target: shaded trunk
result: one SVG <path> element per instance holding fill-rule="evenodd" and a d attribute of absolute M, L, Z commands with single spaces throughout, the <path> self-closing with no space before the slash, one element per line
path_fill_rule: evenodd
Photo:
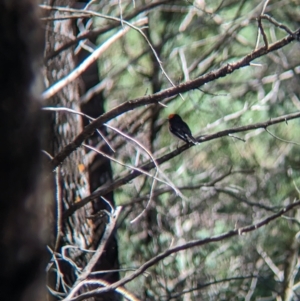
<path fill-rule="evenodd" d="M 0 116 L 0 138 L 1 142 L 0 155 L 0 187 L 0 282 L 1 300 L 21 300 L 26 301 L 45 300 L 45 262 L 47 238 L 47 226 L 45 222 L 45 207 L 51 203 L 51 194 L 44 183 L 41 167 L 41 124 L 39 103 L 32 93 L 35 69 L 42 54 L 43 36 L 36 12 L 36 2 L 28 0 L 0 1 Z"/>

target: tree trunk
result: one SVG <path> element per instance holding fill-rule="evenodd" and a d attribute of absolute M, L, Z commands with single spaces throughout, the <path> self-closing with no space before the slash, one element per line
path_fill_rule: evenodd
<path fill-rule="evenodd" d="M 77 201 L 87 196 L 90 192 L 113 178 L 109 161 L 96 156 L 92 162 L 86 162 L 86 150 L 82 147 L 73 152 L 68 159 L 64 161 L 56 171 L 56 189 L 57 207 L 61 210 L 55 217 L 56 228 L 53 248 L 60 253 L 63 246 L 69 245 L 73 247 L 67 249 L 67 256 L 80 268 L 85 267 L 92 254 L 81 250 L 95 250 L 100 243 L 107 221 L 102 219 L 90 219 L 89 217 L 104 209 L 110 210 L 109 206 L 102 200 L 96 200 L 77 211 L 65 221 L 59 220 L 62 213 Z M 81 111 L 95 118 L 103 113 L 103 98 L 98 94 L 80 108 L 80 95 L 93 86 L 98 83 L 98 68 L 96 62 L 77 80 L 65 87 L 44 105 L 54 107 L 66 107 L 77 111 Z M 82 131 L 85 120 L 81 120 L 81 116 L 64 112 L 57 112 L 46 115 L 51 115 L 53 127 L 48 131 L 49 140 L 48 151 L 52 156 L 56 155 L 59 151 Z M 74 55 L 75 46 L 64 51 L 52 59 L 46 62 L 46 78 L 48 87 L 65 77 L 89 54 L 84 51 L 80 50 L 78 55 Z M 58 47 L 74 38 L 76 34 L 76 21 L 70 20 L 61 20 L 47 24 L 46 38 L 47 44 L 45 58 Z M 94 269 L 98 271 L 103 270 L 115 269 L 119 268 L 117 245 L 115 237 L 111 237 L 102 256 Z M 76 278 L 74 268 L 66 261 L 60 261 L 60 268 L 65 276 L 64 280 L 68 285 L 72 285 Z M 109 282 L 113 282 L 119 279 L 119 273 L 112 273 L 100 274 L 97 278 L 104 279 Z M 119 300 L 119 295 L 114 292 L 102 295 L 96 300 Z M 58 0 L 50 4 L 57 6 L 71 6 L 70 1 Z M 100 141 L 97 134 L 87 142 L 94 145 Z M 54 290 L 63 291 L 63 285 L 55 287 L 53 282 L 51 286 Z M 52 10 L 48 16 L 56 17 L 60 14 Z M 113 204 L 113 194 L 105 197 Z M 56 281 L 56 272 L 53 268 L 52 281 Z M 106 134 L 105 129 L 101 129 L 102 133 Z"/>
<path fill-rule="evenodd" d="M 47 237 L 47 226 L 45 222 L 45 207 L 51 203 L 51 196 L 44 182 L 41 170 L 41 124 L 39 103 L 33 94 L 35 67 L 42 56 L 43 36 L 36 12 L 36 2 L 29 0 L 12 0 L 8 1 L 0 1 L 0 113 L 0 138 L 1 142 L 0 153 L 0 187 L 0 282 L 1 300 L 26 301 L 45 300 L 45 264 Z"/>

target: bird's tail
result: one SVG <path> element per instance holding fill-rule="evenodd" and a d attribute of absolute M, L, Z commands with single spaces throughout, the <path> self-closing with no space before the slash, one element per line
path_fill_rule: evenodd
<path fill-rule="evenodd" d="M 193 143 L 194 144 L 198 144 L 199 142 L 191 135 L 188 136 L 189 141 Z"/>

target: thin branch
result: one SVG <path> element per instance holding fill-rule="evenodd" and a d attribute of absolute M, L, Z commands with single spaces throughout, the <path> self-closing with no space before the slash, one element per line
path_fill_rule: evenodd
<path fill-rule="evenodd" d="M 149 197 L 146 207 L 143 209 L 141 213 L 132 220 L 131 219 L 130 223 L 134 223 L 140 219 L 142 217 L 149 207 L 153 198 L 153 194 L 155 185 L 156 185 L 156 181 L 155 178 L 154 178 L 152 183 Z M 159 171 L 156 171 L 156 175 L 158 172 Z"/>
<path fill-rule="evenodd" d="M 221 123 L 226 122 L 231 120 L 236 119 L 240 117 L 246 112 L 247 112 L 249 108 L 249 104 L 246 102 L 244 103 L 244 107 L 240 110 L 222 117 L 212 123 L 207 124 L 207 125 L 204 129 L 204 130 L 209 129 L 211 129 L 220 125 Z"/>
<path fill-rule="evenodd" d="M 53 21 L 68 20 L 73 19 L 86 18 L 90 17 L 86 14 L 75 14 L 71 15 L 61 15 L 54 17 L 43 17 L 39 19 L 42 21 L 48 21 L 46 22 Z"/>
<path fill-rule="evenodd" d="M 68 299 L 68 301 L 79 301 L 105 293 L 116 289 L 117 287 L 122 286 L 136 278 L 149 268 L 172 254 L 188 249 L 205 245 L 210 243 L 222 241 L 226 239 L 244 234 L 250 232 L 254 231 L 266 225 L 272 221 L 275 220 L 287 212 L 299 206 L 300 206 L 300 200 L 283 208 L 279 212 L 268 217 L 255 224 L 240 228 L 218 235 L 210 237 L 203 239 L 191 241 L 185 244 L 170 248 L 147 261 L 134 272 L 130 275 L 129 275 L 105 288 L 97 289 L 91 291 L 80 295 L 72 299 Z"/>
<path fill-rule="evenodd" d="M 56 209 L 57 213 L 56 218 L 56 232 L 57 230 L 56 237 L 54 251 L 56 252 L 58 249 L 60 240 L 62 233 L 62 214 L 63 202 L 62 198 L 61 179 L 61 170 L 59 166 L 58 166 L 55 171 L 55 178 L 56 198 Z"/>
<path fill-rule="evenodd" d="M 299 143 L 292 141 L 283 139 L 279 137 L 272 133 L 266 128 L 265 130 L 273 137 L 276 139 L 278 139 L 278 140 L 286 143 L 295 145 L 300 146 L 300 143 Z"/>
<path fill-rule="evenodd" d="M 81 283 L 88 277 L 99 260 L 110 237 L 115 227 L 116 223 L 116 222 L 121 211 L 122 207 L 117 207 L 113 213 L 110 217 L 110 220 L 106 228 L 100 243 L 96 251 L 92 257 L 89 261 L 87 265 L 84 269 L 81 274 L 77 279 L 67 297 L 65 300 L 70 300 L 78 290 L 79 290 L 82 285 Z"/>
<path fill-rule="evenodd" d="M 248 291 L 246 296 L 245 297 L 245 301 L 251 301 L 253 295 L 257 286 L 258 282 L 258 277 L 255 277 L 251 279 L 251 283 Z"/>
<path fill-rule="evenodd" d="M 83 145 L 83 146 L 91 150 L 97 152 L 95 153 L 99 154 L 113 162 L 115 162 L 120 165 L 128 168 L 131 169 L 131 173 L 135 171 L 140 172 L 138 173 L 143 174 L 146 176 L 156 179 L 156 180 L 165 184 L 171 187 L 174 189 L 172 185 L 169 185 L 169 183 L 161 179 L 156 177 L 156 173 L 155 176 L 137 167 L 132 166 L 124 163 L 118 160 L 117 160 L 101 151 L 91 146 L 84 144 Z M 99 196 L 100 198 L 100 195 Z"/>
<path fill-rule="evenodd" d="M 55 264 L 56 274 L 55 289 L 58 290 L 60 285 L 61 285 L 64 292 L 65 293 L 62 293 L 64 297 L 66 294 L 68 290 L 69 292 L 69 286 L 65 283 L 64 276 L 63 272 L 61 271 L 60 266 L 58 262 L 57 255 L 57 253 L 52 250 L 48 245 L 47 248 L 51 254 L 51 259 L 50 264 L 49 262 L 46 269 L 47 273 L 48 273 L 51 268 L 52 265 Z M 52 292 L 55 292 L 49 287 L 47 288 Z M 59 295 L 60 293 L 57 292 Z M 58 255 L 59 257 L 60 255 L 60 254 Z M 53 269 L 54 271 L 54 268 Z"/>
<path fill-rule="evenodd" d="M 265 3 L 264 4 L 260 15 L 263 15 L 268 4 L 269 0 L 265 0 Z M 256 46 L 255 49 L 257 49 L 259 44 L 261 30 L 258 31 Z"/>
<path fill-rule="evenodd" d="M 118 0 L 119 9 L 120 13 L 119 12 L 120 16 L 120 19 L 122 27 L 124 26 L 123 23 L 123 16 L 122 7 L 121 0 Z"/>
<path fill-rule="evenodd" d="M 127 139 L 134 142 L 137 145 L 144 151 L 145 151 L 150 158 L 154 164 L 157 170 L 166 181 L 166 184 L 171 187 L 173 188 L 173 189 L 176 193 L 178 195 L 182 198 L 184 198 L 184 197 L 181 193 L 167 176 L 160 168 L 151 152 L 138 141 L 130 136 L 115 128 L 107 124 L 105 124 L 105 126 L 113 130 L 121 135 Z M 156 179 L 156 177 L 153 178 Z"/>
<path fill-rule="evenodd" d="M 168 297 L 169 301 L 171 299 L 176 299 L 179 297 L 180 297 L 185 294 L 195 291 L 197 291 L 210 286 L 213 285 L 226 282 L 233 281 L 243 280 L 251 278 L 252 278 L 256 279 L 260 277 L 256 275 L 251 275 L 247 276 L 239 276 L 228 278 L 211 281 L 206 283 L 200 284 L 195 287 L 189 288 L 191 289 L 186 289 L 180 292 L 181 293 L 176 293 L 172 294 L 169 296 Z M 162 298 L 164 297 L 163 295 Z"/>
<path fill-rule="evenodd" d="M 282 271 L 276 266 L 272 260 L 268 255 L 263 249 L 260 245 L 259 246 L 258 244 L 256 249 L 259 255 L 263 258 L 265 262 L 269 267 L 272 271 L 279 281 L 283 281 L 284 280 L 284 276 L 283 271 Z"/>
<path fill-rule="evenodd" d="M 95 119 L 79 111 L 74 110 L 66 107 L 43 107 L 42 110 L 45 111 L 63 112 L 66 112 L 74 114 L 79 115 L 86 118 L 91 121 L 95 120 Z"/>
<path fill-rule="evenodd" d="M 262 25 L 261 18 L 260 16 L 258 19 L 258 26 L 261 33 L 262 34 L 266 50 L 267 48 L 268 50 L 268 40 L 265 32 Z"/>
<path fill-rule="evenodd" d="M 253 173 L 253 170 L 242 170 L 232 171 L 231 169 L 226 173 L 221 175 L 215 179 L 207 183 L 202 183 L 197 185 L 189 186 L 182 186 L 177 188 L 181 191 L 184 190 L 197 190 L 203 187 L 212 187 L 219 182 L 231 175 L 238 173 Z M 146 195 L 139 197 L 128 202 L 120 204 L 123 208 L 127 206 L 131 206 L 135 204 L 135 203 L 139 203 L 148 199 L 150 195 Z M 168 193 L 172 191 L 169 187 L 163 187 L 165 188 L 158 189 L 153 192 L 153 197 L 156 197 L 161 195 L 165 193 Z"/>
<path fill-rule="evenodd" d="M 82 248 L 78 247 L 74 245 L 66 245 L 61 248 L 61 257 L 62 259 L 70 264 L 70 266 L 72 266 L 76 276 L 80 274 L 82 269 L 76 263 L 69 255 L 68 249 L 75 249 L 83 251 Z"/>
<path fill-rule="evenodd" d="M 262 14 L 260 17 L 261 19 L 265 19 L 269 21 L 269 22 L 282 29 L 286 31 L 288 34 L 293 36 L 296 33 L 294 32 L 290 29 L 290 28 L 283 24 L 278 22 L 273 18 L 270 16 L 266 14 Z"/>
<path fill-rule="evenodd" d="M 140 299 L 139 299 L 130 292 L 123 287 L 119 287 L 116 289 L 116 293 L 117 292 L 122 295 L 122 296 L 128 300 L 133 301 L 140 301 Z M 100 285 L 106 287 L 110 285 L 110 283 L 102 279 L 94 279 L 92 280 L 86 280 L 82 282 L 81 283 L 81 287 L 87 285 Z M 63 300 L 68 300 L 68 298 L 67 298 Z"/>
<path fill-rule="evenodd" d="M 224 66 L 214 71 L 212 71 L 196 79 L 186 82 L 174 87 L 161 91 L 157 93 L 128 101 L 121 104 L 108 112 L 103 114 L 87 126 L 84 129 L 76 138 L 62 149 L 54 158 L 51 162 L 51 166 L 53 169 L 61 163 L 75 150 L 83 143 L 83 141 L 93 134 L 96 129 L 112 119 L 126 112 L 142 106 L 157 103 L 168 97 L 174 96 L 197 88 L 209 82 L 225 76 L 232 73 L 236 70 L 249 65 L 254 60 L 270 52 L 280 49 L 295 40 L 293 36 L 288 36 L 273 44 L 269 45 L 269 49 L 262 47 L 254 51 L 238 61 Z"/>
<path fill-rule="evenodd" d="M 270 126 L 276 124 L 284 122 L 286 122 L 289 120 L 300 118 L 300 112 L 295 112 L 297 113 L 293 113 L 270 119 L 270 120 L 264 122 L 252 124 L 235 128 L 225 130 L 218 132 L 214 134 L 203 136 L 196 138 L 198 142 L 202 142 L 212 140 L 216 138 L 227 136 L 231 134 L 236 133 L 243 132 L 260 128 L 265 129 Z"/>
<path fill-rule="evenodd" d="M 243 197 L 243 196 L 233 192 L 233 191 L 227 188 L 215 188 L 214 187 L 215 191 L 229 195 L 242 202 L 252 207 L 257 207 L 265 210 L 268 211 L 276 212 L 279 208 L 278 206 L 274 207 L 270 207 L 262 204 L 260 202 L 256 203 L 250 201 Z"/>
<path fill-rule="evenodd" d="M 92 121 L 96 120 L 90 116 L 79 111 L 74 110 L 66 107 L 46 107 L 42 108 L 43 111 L 47 111 L 62 112 L 66 112 L 74 114 L 79 115 L 86 118 L 91 121 Z M 114 148 L 113 148 L 109 142 L 99 129 L 96 129 L 97 132 L 104 141 L 113 152 L 115 152 Z M 53 159 L 52 156 L 51 159 Z"/>

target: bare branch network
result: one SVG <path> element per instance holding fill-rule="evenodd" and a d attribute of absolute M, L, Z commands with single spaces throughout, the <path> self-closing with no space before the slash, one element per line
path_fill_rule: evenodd
<path fill-rule="evenodd" d="M 196 89 L 211 81 L 213 81 L 230 74 L 239 69 L 250 65 L 252 61 L 267 54 L 282 48 L 295 40 L 295 36 L 298 36 L 300 29 L 299 29 L 292 35 L 290 35 L 272 44 L 267 48 L 264 46 L 254 51 L 235 63 L 228 64 L 218 69 L 193 80 L 183 83 L 179 85 L 148 96 L 130 100 L 120 105 L 99 117 L 88 125 L 74 140 L 64 147 L 62 151 L 56 155 L 51 161 L 51 166 L 53 169 L 61 163 L 75 150 L 80 147 L 84 140 L 91 136 L 97 128 L 99 128 L 105 123 L 118 116 L 134 109 L 145 105 L 156 104 L 162 101 L 166 98 L 172 97 L 191 90 Z"/>
<path fill-rule="evenodd" d="M 134 272 L 130 275 L 110 285 L 103 288 L 99 288 L 79 295 L 73 298 L 71 294 L 62 301 L 79 301 L 105 293 L 116 289 L 119 287 L 124 285 L 142 274 L 149 268 L 172 254 L 191 248 L 202 246 L 210 243 L 222 241 L 229 238 L 236 236 L 245 234 L 256 230 L 260 228 L 277 219 L 286 213 L 300 206 L 300 201 L 297 201 L 283 208 L 278 212 L 260 221 L 255 224 L 240 228 L 229 231 L 229 232 L 199 240 L 191 241 L 185 244 L 171 248 L 156 256 L 152 258 L 141 266 Z"/>
<path fill-rule="evenodd" d="M 147 196 L 138 196 L 125 206 L 148 200 L 147 206 L 134 220 L 139 219 L 148 208 L 153 197 L 164 193 L 173 191 L 184 199 L 180 191 L 186 189 L 190 190 L 204 186 L 213 187 L 228 176 L 237 173 L 251 173 L 241 169 L 223 174 L 205 184 L 176 187 L 159 166 L 191 148 L 200 148 L 205 142 L 225 137 L 231 137 L 244 141 L 242 137 L 236 137 L 232 134 L 248 132 L 258 129 L 265 130 L 273 137 L 284 142 L 299 145 L 299 143 L 280 138 L 270 132 L 268 128 L 276 124 L 284 123 L 288 125 L 288 121 L 300 118 L 300 111 L 278 116 L 264 121 L 236 127 L 232 127 L 215 133 L 196 137 L 199 145 L 186 144 L 166 154 L 154 156 L 144 145 L 137 140 L 108 124 L 113 119 L 137 108 L 157 104 L 166 106 L 169 99 L 193 90 L 199 90 L 203 85 L 227 76 L 244 67 L 254 66 L 256 60 L 283 48 L 294 41 L 299 41 L 300 29 L 293 31 L 265 13 L 268 1 L 265 2 L 262 13 L 257 19 L 258 28 L 257 47 L 242 58 L 231 63 L 223 64 L 221 67 L 190 80 L 186 65 L 184 54 L 180 52 L 185 78 L 184 82 L 175 86 L 164 69 L 159 56 L 158 47 L 154 47 L 144 32 L 148 19 L 145 12 L 150 11 L 160 5 L 171 1 L 158 1 L 142 7 L 129 14 L 119 18 L 106 16 L 88 9 L 80 10 L 62 7 L 40 6 L 45 10 L 54 10 L 63 14 L 53 18 L 44 18 L 46 22 L 61 20 L 68 18 L 86 18 L 97 17 L 107 19 L 113 23 L 100 29 L 88 31 L 80 34 L 74 39 L 60 46 L 46 57 L 47 61 L 55 58 L 59 53 L 88 38 L 95 37 L 112 29 L 119 28 L 121 23 L 123 27 L 93 51 L 80 65 L 64 78 L 48 88 L 42 95 L 45 102 L 84 73 L 89 66 L 98 60 L 114 43 L 133 29 L 146 40 L 148 49 L 153 57 L 153 61 L 158 64 L 160 72 L 165 76 L 172 87 L 149 95 L 128 100 L 115 107 L 97 118 L 93 118 L 81 112 L 65 107 L 46 107 L 42 110 L 75 114 L 88 119 L 90 123 L 69 143 L 61 148 L 62 150 L 49 159 L 52 170 L 57 169 L 57 187 L 59 182 L 58 176 L 60 166 L 78 147 L 85 147 L 95 155 L 100 155 L 129 169 L 129 171 L 116 177 L 112 182 L 108 182 L 101 186 L 84 198 L 78 199 L 71 206 L 65 206 L 64 212 L 59 212 L 59 232 L 61 231 L 60 224 L 66 222 L 77 211 L 89 203 L 110 193 L 143 174 L 152 180 L 150 192 Z M 267 217 L 262 218 L 256 223 L 245 223 L 247 227 L 239 227 L 219 235 L 209 235 L 204 239 L 191 240 L 160 252 L 139 266 L 135 271 L 112 284 L 102 279 L 89 279 L 96 264 L 104 254 L 106 245 L 116 228 L 121 208 L 109 205 L 112 212 L 105 212 L 109 218 L 102 237 L 94 254 L 82 270 L 72 261 L 72 266 L 76 271 L 77 279 L 72 287 L 64 287 L 65 293 L 59 296 L 65 301 L 80 301 L 115 290 L 129 300 L 139 300 L 122 286 L 140 276 L 146 271 L 167 257 L 178 252 L 206 245 L 249 233 L 263 227 L 299 207 L 300 201 L 296 201 L 282 208 L 281 204 L 273 207 L 256 202 L 252 202 L 246 197 L 242 198 L 228 189 L 215 187 L 215 191 L 236 199 L 252 208 L 261 209 L 275 213 Z M 105 126 L 136 146 L 148 155 L 147 162 L 133 166 L 123 163 L 95 147 L 84 142 L 96 132 L 102 136 L 99 129 Z M 266 33 L 263 21 L 267 21 L 271 24 L 285 31 L 289 35 L 270 44 Z M 298 66 L 283 75 L 289 78 L 300 71 Z M 156 181 L 162 183 L 169 187 L 155 190 Z M 110 150 L 114 151 L 114 147 L 110 143 L 109 139 L 103 138 Z M 53 260 L 59 270 L 58 261 L 53 250 Z M 249 108 L 246 104 L 244 109 L 233 117 L 239 116 Z M 219 281 L 228 281 L 239 279 L 239 277 L 233 277 Z M 258 48 L 261 34 L 264 45 Z M 272 77 L 265 80 L 273 83 L 276 80 Z M 125 21 L 137 17 L 134 22 Z M 148 172 L 155 168 L 154 175 Z M 57 202 L 61 205 L 62 200 L 58 198 Z M 208 286 L 219 282 L 212 281 Z M 242 277 L 256 278 L 251 275 Z M 61 251 L 62 260 L 66 260 Z M 191 290 L 183 290 L 182 294 Z M 61 238 L 58 233 L 57 240 Z M 64 278 L 60 273 L 59 277 Z"/>

